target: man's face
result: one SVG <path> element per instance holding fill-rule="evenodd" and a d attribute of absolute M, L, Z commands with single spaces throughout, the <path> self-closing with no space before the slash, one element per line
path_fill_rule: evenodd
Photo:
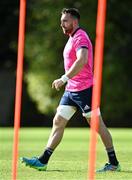
<path fill-rule="evenodd" d="M 75 19 L 68 13 L 64 13 L 66 14 L 62 14 L 61 19 L 61 26 L 64 34 L 68 35 L 72 33 L 74 28 L 74 23 Z"/>

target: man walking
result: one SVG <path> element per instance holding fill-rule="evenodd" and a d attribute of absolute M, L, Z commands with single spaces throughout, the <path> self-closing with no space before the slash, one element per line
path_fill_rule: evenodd
<path fill-rule="evenodd" d="M 78 10 L 74 8 L 65 9 L 62 10 L 61 17 L 61 26 L 64 34 L 70 36 L 63 52 L 64 60 L 65 74 L 58 79 L 54 80 L 52 84 L 52 88 L 54 88 L 58 91 L 62 86 L 66 85 L 65 91 L 60 101 L 57 111 L 53 120 L 53 125 L 51 133 L 47 144 L 45 149 L 43 153 L 40 157 L 36 158 L 27 158 L 25 157 L 21 158 L 22 162 L 31 167 L 36 169 L 45 171 L 47 169 L 47 165 L 50 157 L 62 139 L 65 128 L 68 122 L 77 110 L 80 109 L 83 115 L 86 119 L 89 124 L 91 116 L 91 101 L 92 97 L 93 75 L 93 54 L 92 45 L 90 40 L 86 32 L 82 29 L 79 26 L 80 15 Z M 118 161 L 116 157 L 115 151 L 113 145 L 112 138 L 102 119 L 99 106 L 96 110 L 92 110 L 97 112 L 97 116 L 99 116 L 99 134 L 104 145 L 106 149 L 108 157 L 108 161 L 103 168 L 97 170 L 97 172 L 114 171 L 120 171 L 120 166 Z"/>

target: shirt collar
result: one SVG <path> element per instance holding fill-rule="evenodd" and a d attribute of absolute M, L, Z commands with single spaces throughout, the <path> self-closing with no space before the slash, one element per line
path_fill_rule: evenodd
<path fill-rule="evenodd" d="M 76 32 L 80 29 L 82 28 L 78 27 L 71 35 L 72 38 Z"/>

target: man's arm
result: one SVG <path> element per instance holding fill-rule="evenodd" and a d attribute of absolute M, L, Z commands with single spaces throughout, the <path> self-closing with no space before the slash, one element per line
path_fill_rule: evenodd
<path fill-rule="evenodd" d="M 68 79 L 70 79 L 76 75 L 80 72 L 84 65 L 88 63 L 88 49 L 86 48 L 80 48 L 77 52 L 77 58 L 76 60 L 71 67 L 66 73 L 66 74 L 61 77 L 60 79 L 54 80 L 52 84 L 52 88 L 56 88 L 54 89 L 59 90 L 65 83 Z"/>
<path fill-rule="evenodd" d="M 66 73 L 66 76 L 70 79 L 76 75 L 80 72 L 84 65 L 88 63 L 88 49 L 86 48 L 80 48 L 77 52 L 77 59 L 76 60 L 71 67 Z"/>

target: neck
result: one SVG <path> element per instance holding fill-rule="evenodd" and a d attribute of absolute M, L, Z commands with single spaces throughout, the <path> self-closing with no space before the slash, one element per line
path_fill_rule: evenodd
<path fill-rule="evenodd" d="M 79 24 L 78 27 L 77 25 L 69 35 L 70 36 L 71 36 L 75 33 L 73 32 L 77 32 L 75 31 L 79 28 Z"/>

